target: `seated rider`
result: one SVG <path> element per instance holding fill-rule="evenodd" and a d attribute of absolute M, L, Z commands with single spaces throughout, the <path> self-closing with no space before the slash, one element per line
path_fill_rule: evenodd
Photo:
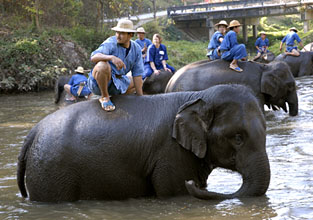
<path fill-rule="evenodd" d="M 64 87 L 65 91 L 72 97 L 68 99 L 65 100 L 70 101 L 76 101 L 77 99 L 77 97 L 81 97 L 88 96 L 88 100 L 90 98 L 91 92 L 87 86 L 86 84 L 87 82 L 87 78 L 84 74 L 84 72 L 85 72 L 83 67 L 79 66 L 75 71 L 75 74 L 71 77 L 69 83 L 64 85 Z"/>
<path fill-rule="evenodd" d="M 220 49 L 221 53 L 222 53 L 221 57 L 222 59 L 227 61 L 231 61 L 229 68 L 238 72 L 242 72 L 243 70 L 239 67 L 237 62 L 240 58 L 242 60 L 246 60 L 245 57 L 247 56 L 246 49 L 244 44 L 238 44 L 237 39 L 237 35 L 240 31 L 240 27 L 241 25 L 237 20 L 233 20 L 228 27 L 231 30 L 225 35 L 224 39 L 221 44 Z"/>
<path fill-rule="evenodd" d="M 142 53 L 143 63 L 145 59 L 148 46 L 152 44 L 151 40 L 150 40 L 147 38 L 145 38 L 145 33 L 146 33 L 144 29 L 144 28 L 141 27 L 137 29 L 137 34 L 138 38 L 134 41 L 137 43 L 141 46 L 142 50 Z"/>
<path fill-rule="evenodd" d="M 226 21 L 222 20 L 218 23 L 214 25 L 219 29 L 213 34 L 213 35 L 208 45 L 208 51 L 207 56 L 209 59 L 210 60 L 221 59 L 219 51 L 221 42 L 223 41 L 228 25 Z"/>
<path fill-rule="evenodd" d="M 302 48 L 306 51 L 306 50 L 303 45 L 301 40 L 297 33 L 298 31 L 295 27 L 291 27 L 293 28 L 290 28 L 290 32 L 285 36 L 281 42 L 280 47 L 280 52 L 282 49 L 282 47 L 285 42 L 286 44 L 286 50 L 285 55 L 298 56 L 300 56 L 300 54 L 297 47 L 298 46 L 294 46 L 294 41 L 297 41 Z"/>
<path fill-rule="evenodd" d="M 267 37 L 266 39 L 266 33 L 262 31 L 261 33 L 260 31 L 260 37 L 256 40 L 255 45 L 255 46 L 257 50 L 257 53 L 256 58 L 255 56 L 253 60 L 257 60 L 262 54 L 269 52 L 268 48 L 269 46 L 269 41 Z"/>
<path fill-rule="evenodd" d="M 112 28 L 116 33 L 115 36 L 110 37 L 101 44 L 99 48 L 92 52 L 91 57 L 91 61 L 97 64 L 89 74 L 88 86 L 93 93 L 97 95 L 101 95 L 99 102 L 101 103 L 101 107 L 106 111 L 112 111 L 116 108 L 110 99 L 110 96 L 124 93 L 129 94 L 134 93 L 135 89 L 137 95 L 142 95 L 142 75 L 144 71 L 143 67 L 141 47 L 131 39 L 136 31 L 134 30 L 132 21 L 120 19 L 116 27 Z M 132 76 L 125 75 L 130 71 L 132 72 Z"/>
<path fill-rule="evenodd" d="M 154 34 L 152 42 L 153 44 L 148 47 L 147 55 L 145 60 L 145 64 L 144 66 L 145 72 L 143 76 L 143 79 L 152 75 L 152 73 L 157 74 L 159 74 L 161 69 L 174 73 L 175 72 L 175 68 L 171 66 L 166 63 L 166 60 L 168 60 L 167 50 L 165 45 L 161 44 L 162 40 L 161 36 L 158 34 Z"/>

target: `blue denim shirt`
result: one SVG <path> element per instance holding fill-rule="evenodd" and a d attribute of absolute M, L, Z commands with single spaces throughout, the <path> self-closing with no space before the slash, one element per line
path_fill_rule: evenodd
<path fill-rule="evenodd" d="M 282 41 L 284 44 L 285 42 L 287 46 L 294 46 L 294 41 L 296 40 L 299 44 L 301 41 L 301 40 L 297 33 L 293 32 L 288 33 L 283 39 Z"/>
<path fill-rule="evenodd" d="M 157 47 L 153 44 L 151 44 L 148 48 L 147 53 L 146 60 L 145 58 L 145 63 L 154 62 L 155 65 L 157 69 L 161 67 L 163 67 L 162 61 L 164 60 L 168 60 L 167 50 L 165 45 L 162 44 L 161 43 L 159 48 L 155 48 Z"/>
<path fill-rule="evenodd" d="M 148 46 L 152 44 L 151 40 L 150 40 L 146 38 L 142 39 L 144 40 L 136 39 L 135 42 L 138 43 L 141 47 L 142 50 L 144 48 L 144 44 L 146 44 L 147 49 L 148 47 Z"/>
<path fill-rule="evenodd" d="M 256 40 L 255 45 L 255 46 L 259 46 L 257 47 L 261 48 L 265 46 L 269 46 L 269 42 L 268 38 L 265 38 L 263 41 L 261 37 L 260 37 Z"/>
<path fill-rule="evenodd" d="M 222 51 L 227 51 L 234 47 L 234 46 L 238 44 L 237 40 L 237 36 L 235 31 L 231 30 L 225 35 L 224 39 L 221 44 L 220 49 Z"/>
<path fill-rule="evenodd" d="M 219 31 L 216 31 L 211 38 L 209 43 L 208 45 L 208 49 L 214 49 L 218 48 L 221 44 L 222 43 L 218 40 L 221 38 L 225 38 L 224 37 Z"/>
<path fill-rule="evenodd" d="M 87 77 L 83 74 L 75 73 L 77 74 L 75 74 L 71 77 L 69 82 L 67 83 L 72 86 L 76 86 L 80 84 L 80 82 L 87 82 Z"/>
<path fill-rule="evenodd" d="M 131 70 L 133 77 L 142 76 L 144 72 L 144 65 L 143 67 L 141 48 L 138 44 L 131 40 L 131 47 L 129 53 L 125 58 L 126 53 L 126 49 L 118 44 L 115 35 L 106 40 L 101 44 L 99 48 L 92 52 L 91 57 L 97 53 L 101 53 L 107 55 L 113 55 L 121 59 L 125 63 L 126 67 L 119 70 L 118 71 L 116 67 L 110 60 L 109 63 L 111 65 L 112 73 L 112 78 L 113 82 L 117 89 L 121 91 L 122 94 L 126 92 L 129 86 L 130 82 L 129 78 L 125 75 Z M 117 79 L 116 75 L 120 75 L 123 76 Z"/>

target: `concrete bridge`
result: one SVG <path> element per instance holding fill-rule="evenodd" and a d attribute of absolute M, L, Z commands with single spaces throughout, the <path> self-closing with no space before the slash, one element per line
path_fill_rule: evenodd
<path fill-rule="evenodd" d="M 191 38 L 204 40 L 208 40 L 214 32 L 214 24 L 221 20 L 225 20 L 229 23 L 233 19 L 239 20 L 242 25 L 243 23 L 243 38 L 246 43 L 248 38 L 247 31 L 247 25 L 253 25 L 253 34 L 255 38 L 257 35 L 257 26 L 261 17 L 297 14 L 301 14 L 301 18 L 304 22 L 304 32 L 308 31 L 309 27 L 309 21 L 313 19 L 313 0 L 262 0 L 264 1 L 256 0 L 233 0 L 233 1 L 185 6 L 171 7 L 167 9 L 167 15 L 174 20 L 177 27 L 187 33 Z"/>

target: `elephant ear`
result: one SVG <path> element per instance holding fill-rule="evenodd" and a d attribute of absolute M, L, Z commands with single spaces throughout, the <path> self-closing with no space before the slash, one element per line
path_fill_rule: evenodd
<path fill-rule="evenodd" d="M 172 137 L 184 148 L 193 152 L 196 156 L 200 158 L 204 158 L 206 154 L 207 150 L 207 132 L 213 119 L 213 111 L 211 107 L 208 110 L 206 102 L 201 99 L 197 99 L 188 102 L 181 106 L 178 112 L 174 121 Z"/>
<path fill-rule="evenodd" d="M 279 90 L 280 80 L 278 76 L 277 76 L 272 68 L 268 68 L 271 70 L 264 71 L 262 75 L 261 84 L 261 92 L 269 95 L 273 97 L 275 97 L 277 94 Z"/>

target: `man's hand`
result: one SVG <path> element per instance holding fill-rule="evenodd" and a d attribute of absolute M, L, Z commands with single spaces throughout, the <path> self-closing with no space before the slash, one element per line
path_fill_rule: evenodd
<path fill-rule="evenodd" d="M 280 47 L 280 52 L 282 49 L 282 47 Z"/>
<path fill-rule="evenodd" d="M 115 56 L 112 56 L 111 61 L 116 67 L 118 71 L 119 70 L 122 69 L 124 67 L 126 70 L 126 66 L 123 61 L 119 58 Z"/>
<path fill-rule="evenodd" d="M 154 72 L 154 74 L 158 75 L 160 72 L 159 70 L 155 69 Z"/>
<path fill-rule="evenodd" d="M 166 71 L 168 71 L 172 73 L 171 69 L 170 69 L 166 67 L 163 69 Z"/>

